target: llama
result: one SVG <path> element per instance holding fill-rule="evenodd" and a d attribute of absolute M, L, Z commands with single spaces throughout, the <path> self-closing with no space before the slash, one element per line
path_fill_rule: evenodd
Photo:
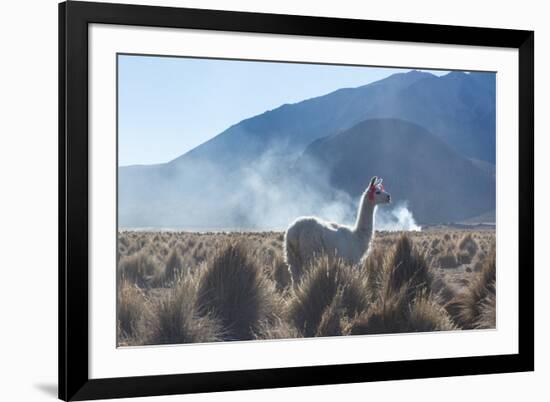
<path fill-rule="evenodd" d="M 315 217 L 300 217 L 291 224 L 285 233 L 284 244 L 285 259 L 288 266 L 294 285 L 298 284 L 304 269 L 315 255 L 323 253 L 330 258 L 338 257 L 351 264 L 359 263 L 363 256 L 367 256 L 374 231 L 374 214 L 378 204 L 386 204 L 391 201 L 391 197 L 384 189 L 382 185 L 382 179 L 375 176 L 371 180 L 369 186 L 363 194 L 359 206 L 355 225 L 351 227 L 324 221 Z"/>

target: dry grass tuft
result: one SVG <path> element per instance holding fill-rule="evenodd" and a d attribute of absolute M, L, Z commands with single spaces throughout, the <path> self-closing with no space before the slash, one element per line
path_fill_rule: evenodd
<path fill-rule="evenodd" d="M 169 294 L 159 300 L 154 307 L 153 313 L 147 325 L 149 329 L 146 343 L 151 344 L 173 344 L 203 342 L 213 342 L 223 340 L 223 329 L 220 323 L 214 318 L 210 316 L 202 316 L 197 313 L 195 308 L 196 292 L 195 284 L 188 278 L 177 283 L 175 287 L 170 290 Z"/>
<path fill-rule="evenodd" d="M 371 250 L 367 258 L 362 263 L 362 269 L 365 273 L 367 278 L 366 281 L 366 288 L 369 299 L 369 303 L 373 303 L 380 297 L 386 286 L 387 277 L 387 273 L 385 269 L 387 265 L 387 259 L 386 255 L 382 250 L 382 248 L 376 248 Z"/>
<path fill-rule="evenodd" d="M 117 346 L 264 339 L 279 339 L 356 334 L 377 334 L 495 327 L 496 311 L 494 244 L 495 235 L 493 230 L 461 230 L 438 228 L 415 233 L 377 232 L 369 256 L 354 267 L 321 256 L 312 260 L 300 283 L 292 284 L 283 256 L 283 235 L 278 232 L 230 232 L 224 233 L 154 232 L 128 231 L 119 233 L 117 260 Z"/>
<path fill-rule="evenodd" d="M 159 267 L 154 258 L 145 251 L 141 251 L 129 256 L 121 256 L 118 265 L 118 280 L 121 281 L 126 280 L 140 287 L 147 287 L 156 276 L 160 275 Z"/>
<path fill-rule="evenodd" d="M 293 325 L 284 320 L 280 318 L 276 318 L 276 319 L 269 322 L 265 321 L 260 323 L 256 330 L 255 339 L 259 339 L 263 340 L 268 339 L 284 339 L 301 338 L 302 336 L 301 332 L 296 329 Z"/>
<path fill-rule="evenodd" d="M 367 313 L 361 315 L 351 322 L 346 332 L 353 335 L 366 334 L 381 334 L 415 332 L 421 332 L 451 330 L 456 328 L 446 310 L 438 303 L 436 298 L 429 294 L 425 293 L 420 293 L 411 303 L 406 295 L 405 287 L 400 292 L 392 293 L 371 308 Z"/>
<path fill-rule="evenodd" d="M 281 256 L 276 256 L 273 261 L 271 265 L 271 269 L 269 275 L 271 279 L 275 282 L 277 290 L 281 292 L 288 290 L 292 282 L 290 272 L 288 267 Z"/>
<path fill-rule="evenodd" d="M 489 292 L 485 299 L 481 301 L 479 315 L 473 324 L 473 327 L 477 329 L 491 329 L 496 328 L 496 294 Z"/>
<path fill-rule="evenodd" d="M 459 263 L 459 261 L 455 253 L 452 249 L 447 249 L 444 253 L 440 254 L 438 258 L 439 266 L 446 269 L 454 268 L 458 267 Z"/>
<path fill-rule="evenodd" d="M 328 307 L 326 307 L 321 317 L 315 336 L 319 337 L 334 336 L 342 335 L 342 327 L 341 323 L 342 319 L 345 315 L 343 305 L 343 292 L 339 290 Z"/>
<path fill-rule="evenodd" d="M 481 270 L 475 278 L 470 282 L 469 286 L 456 296 L 446 307 L 456 324 L 465 329 L 486 328 L 494 328 L 496 322 L 495 318 L 496 282 L 496 254 L 494 250 L 482 262 Z"/>
<path fill-rule="evenodd" d="M 178 251 L 178 250 L 175 246 L 170 252 L 167 259 L 162 279 L 166 283 L 172 282 L 178 279 L 181 275 L 183 271 L 183 263 Z"/>
<path fill-rule="evenodd" d="M 454 328 L 447 313 L 438 302 L 438 298 L 431 292 L 434 281 L 432 273 L 425 259 L 414 246 L 408 235 L 402 235 L 398 240 L 390 257 L 386 259 L 374 256 L 372 261 L 367 260 L 366 267 L 369 274 L 369 280 L 374 279 L 377 285 L 373 290 L 373 302 L 368 310 L 350 321 L 345 331 L 350 334 L 376 334 L 444 330 Z M 424 246 L 428 245 L 427 241 Z"/>
<path fill-rule="evenodd" d="M 263 274 L 260 268 L 249 259 L 243 246 L 238 244 L 228 244 L 221 250 L 207 266 L 200 275 L 197 294 L 197 305 L 201 315 L 210 315 L 220 320 L 224 327 L 226 340 L 238 340 L 253 339 L 254 335 L 262 321 L 271 319 L 277 310 L 277 301 L 274 294 L 274 285 Z"/>
<path fill-rule="evenodd" d="M 339 305 L 343 315 L 353 316 L 366 309 L 368 305 L 368 297 L 366 289 L 366 275 L 346 265 L 343 261 L 322 256 L 313 260 L 309 269 L 294 291 L 293 297 L 290 301 L 288 312 L 289 320 L 307 337 L 315 336 L 326 309 L 330 307 L 338 292 L 341 292 Z"/>
<path fill-rule="evenodd" d="M 146 298 L 142 290 L 134 284 L 126 280 L 119 283 L 117 295 L 117 328 L 119 344 L 128 344 L 139 343 L 140 339 L 140 335 L 143 331 L 144 327 L 144 320 L 148 316 L 149 310 Z"/>
<path fill-rule="evenodd" d="M 408 320 L 409 308 L 405 295 L 405 287 L 399 292 L 389 292 L 386 296 L 381 299 L 366 312 L 362 314 L 350 322 L 346 332 L 352 335 L 367 334 L 377 334 L 406 332 L 408 328 L 407 321 Z"/>
<path fill-rule="evenodd" d="M 436 298 L 428 294 L 426 294 L 416 298 L 409 316 L 409 332 L 423 332 L 440 331 L 453 330 L 457 329 L 450 316 L 443 306 L 438 302 Z"/>
<path fill-rule="evenodd" d="M 473 238 L 471 233 L 467 233 L 458 244 L 459 251 L 457 256 L 458 260 L 461 264 L 470 264 L 478 251 L 479 248 L 477 243 Z"/>
<path fill-rule="evenodd" d="M 415 249 L 411 240 L 407 235 L 402 235 L 396 245 L 392 256 L 388 263 L 389 275 L 388 284 L 389 290 L 396 292 L 400 291 L 403 287 L 408 287 L 407 295 L 411 298 L 421 290 L 430 288 L 432 283 L 432 275 L 424 257 Z"/>
<path fill-rule="evenodd" d="M 467 233 L 462 239 L 459 244 L 459 249 L 467 252 L 469 256 L 473 258 L 477 252 L 479 247 L 477 243 L 473 237 L 471 233 Z"/>

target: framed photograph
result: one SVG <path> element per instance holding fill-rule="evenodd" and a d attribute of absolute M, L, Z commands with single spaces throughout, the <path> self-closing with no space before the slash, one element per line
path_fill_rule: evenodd
<path fill-rule="evenodd" d="M 59 397 L 64 401 L 526 371 L 534 370 L 534 44 L 534 32 L 527 31 L 69 1 L 59 6 Z"/>

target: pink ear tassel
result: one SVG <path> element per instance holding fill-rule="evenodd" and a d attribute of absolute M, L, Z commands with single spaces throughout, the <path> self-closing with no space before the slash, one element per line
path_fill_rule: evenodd
<path fill-rule="evenodd" d="M 384 191 L 384 187 L 383 184 L 379 184 L 378 186 L 371 186 L 367 192 L 369 202 L 370 201 L 374 201 L 374 198 L 375 192 L 377 188 L 381 191 Z"/>
<path fill-rule="evenodd" d="M 374 194 L 375 188 L 376 187 L 372 186 L 371 187 L 367 192 L 369 202 L 370 201 L 374 201 Z"/>

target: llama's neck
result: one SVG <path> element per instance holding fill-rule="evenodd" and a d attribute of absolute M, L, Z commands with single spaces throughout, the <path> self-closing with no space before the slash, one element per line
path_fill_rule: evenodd
<path fill-rule="evenodd" d="M 367 196 L 365 193 L 362 198 L 360 203 L 356 222 L 354 230 L 359 236 L 364 237 L 368 242 L 372 237 L 374 229 L 374 217 L 377 206 L 367 200 Z"/>

